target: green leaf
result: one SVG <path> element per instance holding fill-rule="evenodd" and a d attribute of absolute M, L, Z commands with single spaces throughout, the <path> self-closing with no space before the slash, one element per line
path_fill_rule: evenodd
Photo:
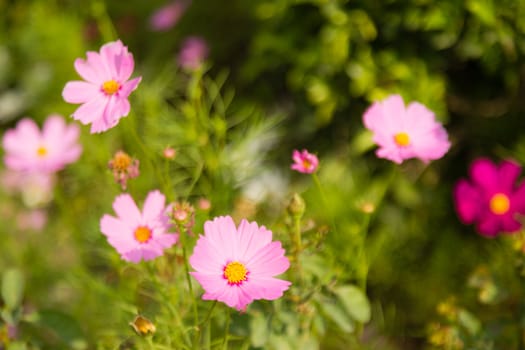
<path fill-rule="evenodd" d="M 346 313 L 338 306 L 330 302 L 320 302 L 320 305 L 326 317 L 330 319 L 336 323 L 342 331 L 349 333 L 353 332 L 355 328 L 352 320 L 347 313 Z"/>
<path fill-rule="evenodd" d="M 49 328 L 54 331 L 61 341 L 70 345 L 74 343 L 77 343 L 84 338 L 83 332 L 77 320 L 69 315 L 57 310 L 43 310 L 39 312 L 39 323 L 43 326 Z"/>
<path fill-rule="evenodd" d="M 366 323 L 370 320 L 371 314 L 370 304 L 367 297 L 359 288 L 353 285 L 343 285 L 345 286 L 335 287 L 334 292 L 338 298 L 341 302 L 346 312 L 355 320 L 362 323 Z"/>
<path fill-rule="evenodd" d="M 460 310 L 458 317 L 459 323 L 472 335 L 476 335 L 481 329 L 481 322 L 473 315 L 469 312 L 465 310 Z"/>
<path fill-rule="evenodd" d="M 3 299 L 7 309 L 13 310 L 19 306 L 21 302 L 23 297 L 24 287 L 24 278 L 22 273 L 18 269 L 9 269 L 4 272 L 2 280 L 2 287 L 1 291 Z"/>

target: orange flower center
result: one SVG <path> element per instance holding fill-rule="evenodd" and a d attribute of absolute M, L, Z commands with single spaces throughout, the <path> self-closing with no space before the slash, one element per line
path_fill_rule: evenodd
<path fill-rule="evenodd" d="M 245 266 L 245 265 L 237 261 L 229 262 L 224 269 L 224 273 L 223 275 L 230 285 L 238 285 L 242 284 L 242 282 L 247 280 L 248 271 Z"/>
<path fill-rule="evenodd" d="M 510 208 L 510 201 L 507 195 L 506 195 L 502 193 L 495 193 L 497 194 L 493 195 L 489 203 L 490 209 L 494 214 L 498 215 L 502 215 L 506 213 L 507 213 Z"/>
<path fill-rule="evenodd" d="M 44 157 L 47 153 L 48 152 L 46 148 L 44 146 L 41 146 L 37 149 L 37 153 L 38 157 Z"/>
<path fill-rule="evenodd" d="M 114 80 L 111 80 L 104 82 L 102 86 L 102 90 L 108 95 L 112 95 L 116 93 L 120 88 L 120 84 Z"/>
<path fill-rule="evenodd" d="M 152 232 L 148 227 L 144 226 L 140 226 L 135 230 L 134 235 L 135 239 L 140 243 L 144 243 L 148 242 L 151 238 L 152 236 Z"/>
<path fill-rule="evenodd" d="M 408 146 L 410 142 L 410 138 L 408 134 L 404 132 L 401 132 L 394 135 L 394 140 L 396 144 L 402 147 L 404 147 Z"/>
<path fill-rule="evenodd" d="M 119 171 L 125 171 L 130 165 L 132 161 L 130 156 L 127 154 L 121 151 L 120 151 L 115 154 L 115 155 L 113 159 L 113 163 L 112 164 L 113 168 Z"/>
<path fill-rule="evenodd" d="M 311 162 L 305 159 L 302 162 L 303 167 L 306 169 L 310 169 L 312 165 Z"/>

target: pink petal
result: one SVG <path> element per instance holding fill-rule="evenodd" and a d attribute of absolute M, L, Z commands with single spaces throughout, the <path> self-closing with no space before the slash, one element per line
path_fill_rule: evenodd
<path fill-rule="evenodd" d="M 66 84 L 62 92 L 63 99 L 67 102 L 76 104 L 83 103 L 87 102 L 96 98 L 101 94 L 99 86 L 94 84 L 82 81 L 71 81 Z"/>
<path fill-rule="evenodd" d="M 189 260 L 192 268 L 200 272 L 208 273 L 222 276 L 223 270 L 228 261 L 231 257 L 226 256 L 223 252 L 217 249 L 211 244 L 206 236 L 200 236 L 195 247 L 192 255 Z"/>
<path fill-rule="evenodd" d="M 117 41 L 104 44 L 100 50 L 100 56 L 102 61 L 104 62 L 110 77 L 113 79 L 119 78 L 118 70 L 118 66 L 120 62 L 122 53 L 124 49 L 124 47 L 121 41 L 117 39 Z"/>
<path fill-rule="evenodd" d="M 121 88 L 119 92 L 119 96 L 122 98 L 127 98 L 131 93 L 131 92 L 135 90 L 141 81 L 142 77 L 138 77 L 124 83 Z"/>
<path fill-rule="evenodd" d="M 218 217 L 211 221 L 205 222 L 204 227 L 205 235 L 212 246 L 216 249 L 220 251 L 223 255 L 232 259 L 239 258 L 236 256 L 237 248 L 237 230 L 232 218 L 229 216 L 224 217 Z"/>
<path fill-rule="evenodd" d="M 74 61 L 74 66 L 78 74 L 85 80 L 90 83 L 100 86 L 106 80 L 107 76 L 103 67 L 93 66 L 90 62 L 80 58 L 79 58 Z M 99 54 L 93 53 L 97 56 Z"/>
<path fill-rule="evenodd" d="M 282 249 L 280 242 L 272 242 L 260 250 L 248 260 L 246 264 L 250 271 L 250 274 L 257 276 L 264 276 L 269 277 L 280 274 L 287 270 L 289 267 L 289 260 L 284 255 L 284 249 Z"/>
<path fill-rule="evenodd" d="M 197 272 L 189 272 L 199 283 L 206 292 L 206 293 L 214 295 L 218 295 L 222 293 L 224 289 L 231 288 L 227 283 L 225 279 L 221 276 Z"/>
<path fill-rule="evenodd" d="M 156 190 L 148 193 L 148 195 L 144 203 L 143 208 L 143 212 L 142 217 L 145 222 L 158 220 L 163 213 L 165 208 L 165 197 L 160 191 Z"/>
<path fill-rule="evenodd" d="M 253 278 L 248 282 L 240 286 L 245 292 L 247 294 L 251 296 L 255 299 L 259 299 L 274 300 L 279 298 L 283 296 L 284 291 L 288 290 L 291 282 L 279 279 L 273 278 Z"/>
<path fill-rule="evenodd" d="M 123 194 L 118 196 L 117 196 L 113 204 L 113 209 L 117 214 L 120 220 L 126 224 L 126 226 L 134 228 L 140 224 L 141 214 L 132 197 L 128 194 Z"/>
<path fill-rule="evenodd" d="M 499 184 L 498 171 L 497 167 L 491 160 L 484 158 L 479 158 L 473 162 L 470 168 L 470 175 L 475 185 L 480 187 L 489 193 L 493 193 L 498 191 L 498 182 Z"/>
<path fill-rule="evenodd" d="M 516 163 L 512 161 L 505 160 L 500 163 L 498 171 L 499 183 L 502 189 L 509 192 L 513 189 L 521 171 L 521 167 Z"/>
<path fill-rule="evenodd" d="M 456 209 L 459 217 L 463 223 L 468 224 L 473 223 L 478 217 L 480 213 L 481 207 L 484 203 L 478 191 L 465 180 L 460 180 L 456 185 L 453 192 L 455 201 Z"/>
<path fill-rule="evenodd" d="M 256 222 L 249 223 L 248 221 L 243 219 L 240 224 L 238 229 L 239 235 L 238 253 L 237 254 L 239 259 L 243 261 L 248 261 L 248 259 L 252 258 L 255 253 L 270 243 L 272 239 L 272 232 L 268 230 L 262 225 L 260 229 Z"/>
<path fill-rule="evenodd" d="M 77 109 L 73 114 L 73 118 L 80 121 L 84 125 L 91 123 L 96 120 L 103 118 L 103 114 L 106 108 L 108 102 L 106 98 L 101 96 L 97 98 L 83 104 L 79 107 Z"/>

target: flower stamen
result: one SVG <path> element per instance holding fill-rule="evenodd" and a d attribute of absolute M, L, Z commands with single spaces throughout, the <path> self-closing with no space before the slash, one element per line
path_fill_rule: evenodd
<path fill-rule="evenodd" d="M 229 285 L 240 285 L 247 280 L 248 271 L 245 266 L 245 265 L 237 261 L 234 261 L 227 264 L 224 269 L 223 277 L 227 280 Z"/>
<path fill-rule="evenodd" d="M 48 153 L 47 149 L 43 146 L 41 146 L 37 149 L 37 153 L 38 157 L 43 157 Z"/>
<path fill-rule="evenodd" d="M 120 88 L 121 86 L 117 81 L 113 80 L 109 80 L 109 81 L 104 82 L 102 86 L 102 90 L 108 95 L 112 95 L 116 93 Z"/>
<path fill-rule="evenodd" d="M 404 132 L 401 132 L 394 135 L 394 139 L 395 143 L 399 146 L 404 147 L 408 146 L 410 143 L 410 138 L 408 134 Z"/>
<path fill-rule="evenodd" d="M 508 212 L 510 208 L 510 201 L 507 195 L 506 195 L 502 193 L 495 193 L 497 194 L 493 195 L 491 199 L 489 204 L 491 212 L 497 215 L 502 215 Z"/>
<path fill-rule="evenodd" d="M 152 230 L 145 226 L 138 226 L 134 232 L 134 236 L 136 240 L 140 243 L 147 243 L 152 237 Z"/>

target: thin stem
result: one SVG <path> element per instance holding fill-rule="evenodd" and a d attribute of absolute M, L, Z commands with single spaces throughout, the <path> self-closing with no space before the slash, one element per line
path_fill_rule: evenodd
<path fill-rule="evenodd" d="M 224 334 L 223 346 L 223 350 L 227 350 L 228 348 L 229 327 L 230 326 L 231 314 L 230 309 L 228 309 L 226 322 Z"/>
<path fill-rule="evenodd" d="M 179 238 L 181 243 L 183 256 L 184 266 L 185 273 L 191 300 L 192 300 L 192 306 L 194 321 L 195 328 L 194 347 L 198 343 L 199 339 L 199 335 L 200 329 L 198 319 L 198 313 L 196 300 L 194 295 L 193 290 L 189 269 L 188 259 L 186 249 L 186 239 L 187 233 L 183 226 L 179 224 L 179 231 L 180 233 Z"/>
<path fill-rule="evenodd" d="M 108 15 L 104 1 L 100 0 L 93 0 L 91 4 L 91 9 L 93 17 L 95 18 L 101 35 L 105 42 L 113 41 L 117 36 L 116 31 L 110 18 Z"/>
<path fill-rule="evenodd" d="M 325 207 L 325 208 L 329 207 L 329 203 L 325 194 L 322 186 L 318 177 L 316 173 L 315 172 L 311 175 L 321 196 L 321 198 Z M 329 209 L 330 217 L 330 221 L 331 219 L 333 229 L 335 234 L 338 232 L 333 211 Z"/>

